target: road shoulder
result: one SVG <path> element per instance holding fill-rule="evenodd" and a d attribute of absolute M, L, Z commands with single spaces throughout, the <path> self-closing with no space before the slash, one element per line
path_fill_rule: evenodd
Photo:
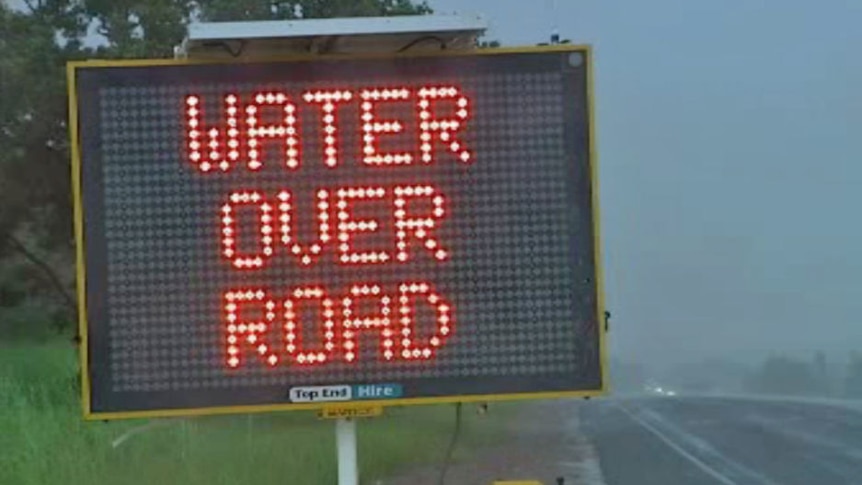
<path fill-rule="evenodd" d="M 462 458 L 456 460 L 449 466 L 445 483 L 453 485 L 487 485 L 496 480 L 537 480 L 544 484 L 555 485 L 561 477 L 564 484 L 603 485 L 602 475 L 595 452 L 580 430 L 579 401 L 562 400 L 526 403 L 520 406 L 507 425 L 505 437 L 499 444 L 479 450 L 460 450 Z M 440 472 L 440 464 L 433 464 L 407 470 L 387 480 L 377 481 L 373 485 L 437 485 Z"/>

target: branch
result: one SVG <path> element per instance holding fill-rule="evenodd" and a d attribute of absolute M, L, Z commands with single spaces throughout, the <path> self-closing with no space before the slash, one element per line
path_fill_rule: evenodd
<path fill-rule="evenodd" d="M 23 0 L 23 2 L 28 8 L 31 14 L 35 13 L 36 9 L 33 5 L 33 4 L 31 0 Z"/>
<path fill-rule="evenodd" d="M 32 0 L 22 0 L 29 10 L 31 14 L 35 14 L 44 7 L 42 0 L 37 0 L 37 5 L 34 6 L 34 4 Z"/>
<path fill-rule="evenodd" d="M 20 253 L 32 264 L 38 268 L 60 296 L 73 316 L 77 310 L 77 305 L 75 300 L 61 281 L 55 272 L 48 263 L 26 248 L 26 246 L 14 236 L 10 234 L 6 238 L 12 248 Z"/>

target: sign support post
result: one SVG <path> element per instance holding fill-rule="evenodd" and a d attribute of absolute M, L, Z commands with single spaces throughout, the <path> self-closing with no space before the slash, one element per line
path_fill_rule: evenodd
<path fill-rule="evenodd" d="M 340 418 L 335 422 L 338 471 L 338 485 L 358 485 L 359 479 L 357 455 L 356 421 L 349 418 Z"/>

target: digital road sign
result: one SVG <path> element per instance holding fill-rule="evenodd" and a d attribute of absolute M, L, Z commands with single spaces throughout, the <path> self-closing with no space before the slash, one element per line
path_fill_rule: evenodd
<path fill-rule="evenodd" d="M 605 388 L 602 308 L 589 48 L 557 47 L 379 58 L 317 58 L 278 62 L 206 63 L 183 61 L 95 61 L 70 64 L 69 75 L 85 415 L 97 419 L 315 408 L 354 402 L 393 405 L 600 394 Z"/>

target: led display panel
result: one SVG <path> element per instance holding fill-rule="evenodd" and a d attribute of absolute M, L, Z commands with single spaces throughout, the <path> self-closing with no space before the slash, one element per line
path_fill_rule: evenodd
<path fill-rule="evenodd" d="M 306 409 L 356 401 L 388 405 L 600 394 L 605 389 L 602 317 L 589 49 L 575 46 L 408 57 L 342 58 L 224 64 L 177 61 L 85 62 L 69 66 L 85 414 L 98 419 L 283 409 Z"/>

